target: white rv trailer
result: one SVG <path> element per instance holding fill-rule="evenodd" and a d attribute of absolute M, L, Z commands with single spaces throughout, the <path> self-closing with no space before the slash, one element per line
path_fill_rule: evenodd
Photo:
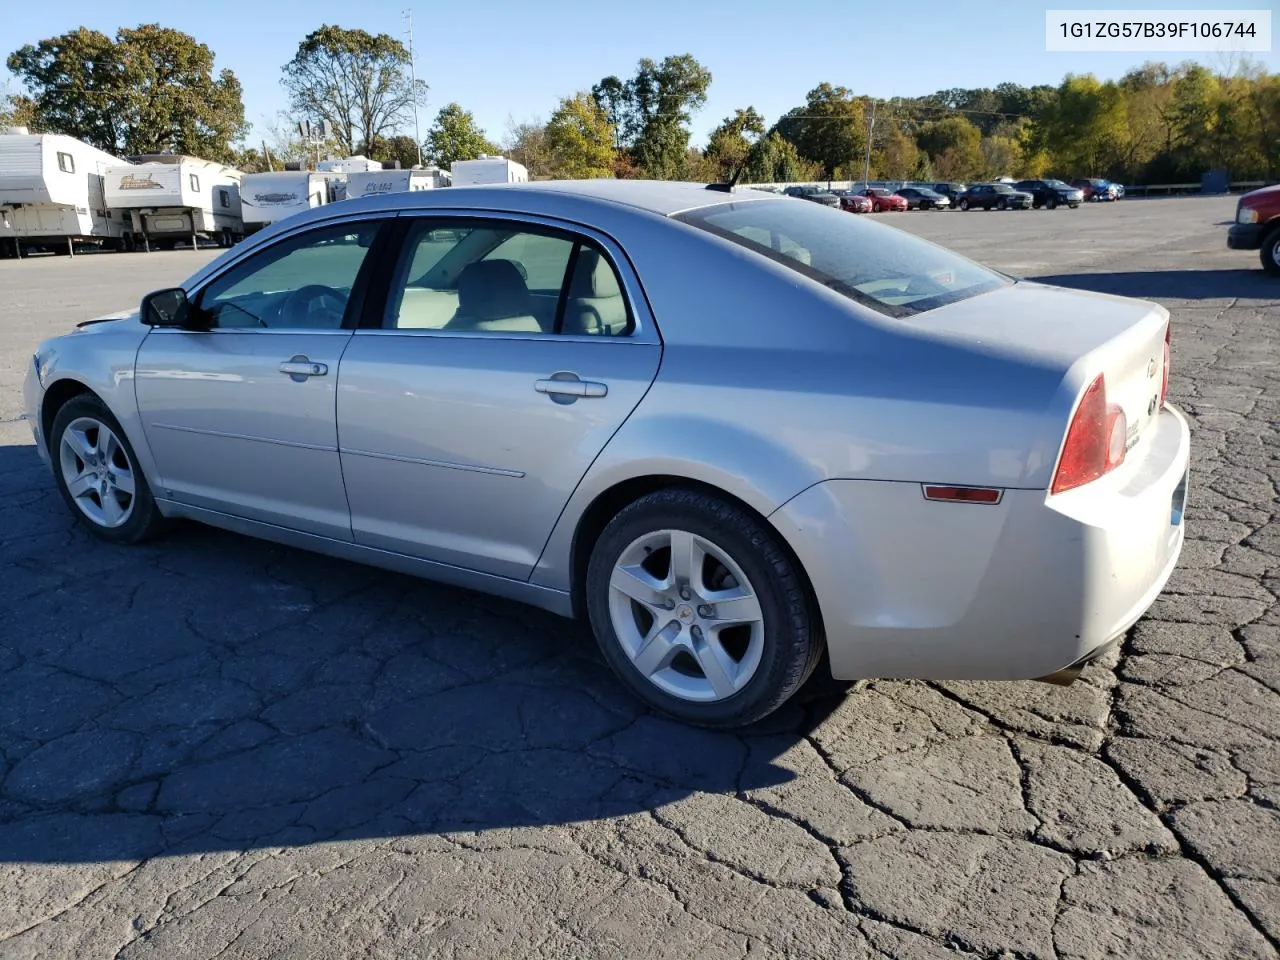
<path fill-rule="evenodd" d="M 39 248 L 74 253 L 74 243 L 87 241 L 114 247 L 122 246 L 128 230 L 128 219 L 109 212 L 104 201 L 103 172 L 109 167 L 123 162 L 119 158 L 69 136 L 52 134 L 32 135 L 20 126 L 0 133 L 0 256 L 20 255 L 23 249 Z"/>
<path fill-rule="evenodd" d="M 325 172 L 348 174 L 353 173 L 375 171 L 383 169 L 383 164 L 379 161 L 372 160 L 360 155 L 339 159 L 330 159 L 321 161 L 316 165 L 318 171 Z"/>
<path fill-rule="evenodd" d="M 220 246 L 230 246 L 245 235 L 239 186 L 242 175 L 239 171 L 218 163 L 184 155 L 150 154 L 131 158 L 135 164 L 109 168 L 105 176 L 106 205 L 109 209 L 124 212 L 129 218 L 135 238 L 149 250 L 153 244 L 171 250 L 178 242 L 185 241 L 196 247 L 200 236 L 216 240 Z"/>
<path fill-rule="evenodd" d="M 524 166 L 510 159 L 482 155 L 477 159 L 454 162 L 451 167 L 452 185 L 457 186 L 500 183 L 522 183 L 528 181 L 528 172 Z"/>
<path fill-rule="evenodd" d="M 438 179 L 431 171 L 423 169 L 386 169 L 377 171 L 348 173 L 346 185 L 346 198 L 351 199 L 374 195 L 432 189 L 437 187 Z"/>
<path fill-rule="evenodd" d="M 250 234 L 268 225 L 301 211 L 324 205 L 334 200 L 334 186 L 340 175 L 302 170 L 289 170 L 282 172 L 251 173 L 243 175 L 240 184 L 240 194 L 245 235 Z"/>

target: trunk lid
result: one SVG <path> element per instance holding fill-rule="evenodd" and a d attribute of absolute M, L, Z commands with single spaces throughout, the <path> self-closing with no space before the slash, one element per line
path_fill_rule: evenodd
<path fill-rule="evenodd" d="M 976 351 L 1015 358 L 1061 372 L 1064 381 L 1052 412 L 1062 414 L 1061 425 L 1064 434 L 1073 406 L 1089 383 L 1100 373 L 1105 376 L 1108 403 L 1120 405 L 1127 420 L 1127 449 L 1137 447 L 1158 412 L 1165 367 L 1164 349 L 1169 313 L 1163 306 L 1153 302 L 1021 281 L 1012 286 L 914 316 L 907 323 Z M 1055 409 L 1060 401 L 1065 409 Z"/>

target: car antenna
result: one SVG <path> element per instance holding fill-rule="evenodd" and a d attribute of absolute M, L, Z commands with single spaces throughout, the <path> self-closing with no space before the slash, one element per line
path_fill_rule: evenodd
<path fill-rule="evenodd" d="M 711 183 L 707 185 L 705 189 L 728 193 L 732 192 L 744 171 L 747 165 L 747 160 L 745 157 L 743 161 L 739 166 L 731 178 L 727 183 L 723 182 Z"/>

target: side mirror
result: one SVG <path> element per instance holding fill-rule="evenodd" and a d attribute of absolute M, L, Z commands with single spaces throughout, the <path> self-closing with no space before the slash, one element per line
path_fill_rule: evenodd
<path fill-rule="evenodd" d="M 153 292 L 145 296 L 141 301 L 140 316 L 141 322 L 154 327 L 183 327 L 188 325 L 191 314 L 191 308 L 185 290 L 181 288 L 171 288 Z"/>

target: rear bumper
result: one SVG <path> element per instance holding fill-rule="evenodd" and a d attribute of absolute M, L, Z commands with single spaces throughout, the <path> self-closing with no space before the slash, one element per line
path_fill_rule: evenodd
<path fill-rule="evenodd" d="M 771 520 L 792 545 L 810 577 L 822 612 L 833 676 L 838 679 L 897 678 L 1008 680 L 1043 678 L 1088 657 L 1123 634 L 1150 607 L 1167 582 L 1179 558 L 1184 538 L 1183 514 L 1191 437 L 1184 417 L 1170 407 L 1157 420 L 1140 458 L 1083 488 L 1050 498 L 1044 491 L 1008 490 L 998 506 L 925 502 L 919 484 L 829 480 L 807 490 L 774 513 Z"/>
<path fill-rule="evenodd" d="M 1237 224 L 1230 226 L 1227 235 L 1227 245 L 1229 249 L 1246 250 L 1259 250 L 1262 245 L 1264 230 L 1269 224 Z"/>

